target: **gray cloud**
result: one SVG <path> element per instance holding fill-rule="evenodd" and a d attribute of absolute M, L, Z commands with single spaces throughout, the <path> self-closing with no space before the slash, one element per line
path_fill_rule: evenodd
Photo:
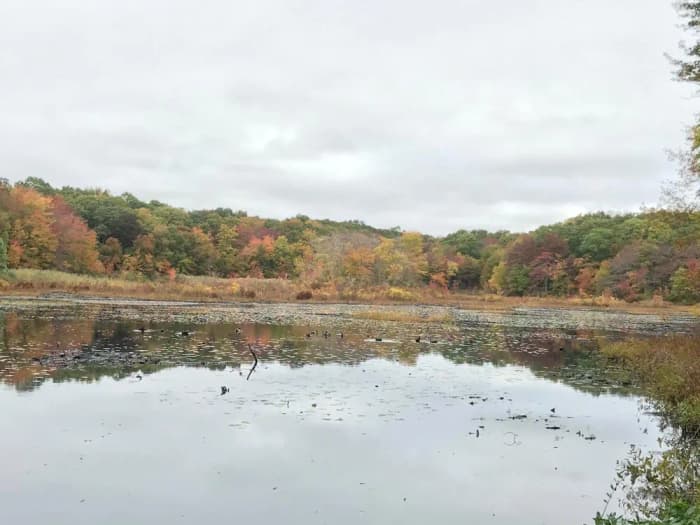
<path fill-rule="evenodd" d="M 673 176 L 675 167 L 666 160 L 665 150 L 682 145 L 684 128 L 697 108 L 687 87 L 671 81 L 671 68 L 663 53 L 674 53 L 682 36 L 670 2 L 544 0 L 404 2 L 327 1 L 264 1 L 102 0 L 58 3 L 47 0 L 10 0 L 0 4 L 0 151 L 4 175 L 13 180 L 38 175 L 57 185 L 99 186 L 189 208 L 224 206 L 276 217 L 304 214 L 339 219 L 357 218 L 380 226 L 400 226 L 439 234 L 463 227 L 527 229 L 589 210 L 633 210 L 657 200 L 662 181 Z"/>

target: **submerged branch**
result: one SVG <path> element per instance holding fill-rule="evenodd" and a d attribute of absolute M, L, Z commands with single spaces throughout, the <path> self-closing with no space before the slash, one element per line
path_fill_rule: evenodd
<path fill-rule="evenodd" d="M 253 355 L 254 359 L 254 363 L 247 376 L 246 380 L 249 380 L 253 372 L 256 368 L 258 363 L 258 359 L 250 344 L 248 344 L 249 352 Z"/>

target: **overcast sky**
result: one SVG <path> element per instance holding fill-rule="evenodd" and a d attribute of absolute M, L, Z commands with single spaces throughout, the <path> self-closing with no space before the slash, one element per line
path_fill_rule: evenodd
<path fill-rule="evenodd" d="M 682 146 L 684 129 L 698 108 L 689 88 L 674 81 L 665 53 L 676 54 L 682 36 L 671 0 L 390 0 L 248 1 L 222 0 L 2 0 L 0 6 L 0 175 L 13 181 L 36 175 L 55 185 L 96 186 L 190 208 L 225 206 L 279 219 L 301 213 L 317 218 L 358 219 L 377 226 L 396 226 L 440 235 L 460 228 L 506 228 L 520 231 L 591 210 L 634 210 L 657 201 L 662 182 L 675 174 L 665 151 Z"/>

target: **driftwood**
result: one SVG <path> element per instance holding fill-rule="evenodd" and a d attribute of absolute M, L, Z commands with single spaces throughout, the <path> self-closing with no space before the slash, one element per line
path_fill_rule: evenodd
<path fill-rule="evenodd" d="M 249 352 L 253 355 L 254 359 L 254 363 L 247 376 L 246 380 L 249 380 L 258 363 L 258 359 L 250 344 L 248 344 Z"/>

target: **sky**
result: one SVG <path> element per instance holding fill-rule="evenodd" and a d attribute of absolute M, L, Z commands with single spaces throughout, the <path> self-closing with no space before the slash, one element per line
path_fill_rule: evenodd
<path fill-rule="evenodd" d="M 698 106 L 690 87 L 674 81 L 666 53 L 676 55 L 683 35 L 671 0 L 389 0 L 377 1 L 215 0 L 2 0 L 0 8 L 0 175 L 14 181 L 36 175 L 56 186 L 100 187 L 191 209 L 225 207 L 267 217 L 286 218 L 300 213 L 316 218 L 357 219 L 379 227 L 394 227 L 440 235 L 462 228 L 525 230 L 590 211 L 634 211 L 657 202 L 663 182 L 675 176 L 676 166 L 668 160 L 668 151 L 680 148 Z"/>

